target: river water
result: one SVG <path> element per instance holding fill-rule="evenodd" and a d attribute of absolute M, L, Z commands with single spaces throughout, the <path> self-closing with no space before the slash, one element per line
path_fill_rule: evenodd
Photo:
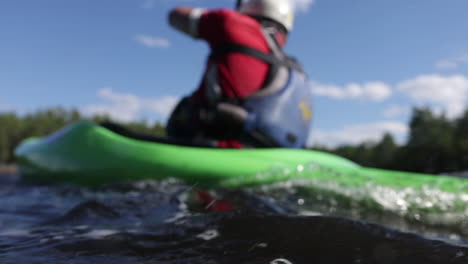
<path fill-rule="evenodd" d="M 468 217 L 466 194 L 451 195 L 435 190 L 425 190 L 415 193 L 410 190 L 380 189 L 373 185 L 357 190 L 350 189 L 338 190 L 331 184 L 293 181 L 236 190 L 214 189 L 206 190 L 174 180 L 121 183 L 95 188 L 58 185 L 39 185 L 22 182 L 18 175 L 3 175 L 0 179 L 0 264 L 33 263 L 110 263 L 114 264 L 147 263 L 253 263 L 277 264 L 298 263 L 468 263 Z"/>

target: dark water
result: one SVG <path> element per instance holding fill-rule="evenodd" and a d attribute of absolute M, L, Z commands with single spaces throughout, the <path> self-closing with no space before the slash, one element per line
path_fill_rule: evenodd
<path fill-rule="evenodd" d="M 152 181 L 117 184 L 93 189 L 74 186 L 41 186 L 22 183 L 17 176 L 1 176 L 0 185 L 0 263 L 110 263 L 114 264 L 141 263 L 272 263 L 276 264 L 303 263 L 468 263 L 468 240 L 466 208 L 458 206 L 456 211 L 446 204 L 450 200 L 454 204 L 464 202 L 464 196 L 447 198 L 446 194 L 428 193 L 426 199 L 420 192 L 415 199 L 410 191 L 382 190 L 373 187 L 359 192 L 349 189 L 331 193 L 331 187 L 325 188 L 312 187 L 300 182 L 293 182 L 240 190 L 206 190 L 213 201 L 196 187 L 172 180 L 160 182 Z M 431 210 L 421 206 L 432 202 Z M 381 195 L 374 195 L 370 190 L 376 191 Z M 348 197 L 366 197 L 361 200 Z"/>

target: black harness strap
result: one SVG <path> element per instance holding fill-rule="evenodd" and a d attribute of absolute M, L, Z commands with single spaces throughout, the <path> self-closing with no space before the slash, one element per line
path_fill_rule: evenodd
<path fill-rule="evenodd" d="M 244 45 L 232 43 L 226 43 L 213 48 L 209 58 L 213 58 L 212 59 L 216 56 L 224 55 L 230 53 L 239 53 L 254 57 L 270 65 L 275 66 L 284 66 L 288 68 L 294 69 L 300 72 L 304 72 L 302 68 L 295 60 L 285 56 L 285 59 L 281 59 L 276 56 L 272 54 L 263 52 L 261 51 Z"/>

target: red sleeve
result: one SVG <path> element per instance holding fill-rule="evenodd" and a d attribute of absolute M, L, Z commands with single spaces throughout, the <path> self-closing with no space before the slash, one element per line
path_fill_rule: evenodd
<path fill-rule="evenodd" d="M 236 16 L 237 12 L 233 10 L 223 9 L 218 10 L 210 11 L 204 13 L 201 17 L 199 21 L 198 28 L 198 37 L 207 41 L 211 45 L 227 41 L 228 36 L 227 31 L 228 27 L 226 27 L 228 20 L 231 25 Z"/>

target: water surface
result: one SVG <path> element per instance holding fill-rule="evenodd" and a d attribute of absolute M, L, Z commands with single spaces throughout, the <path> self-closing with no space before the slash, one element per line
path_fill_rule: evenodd
<path fill-rule="evenodd" d="M 115 264 L 140 263 L 333 263 L 468 263 L 468 236 L 463 194 L 454 197 L 439 190 L 381 189 L 371 184 L 360 189 L 342 188 L 329 182 L 294 181 L 234 190 L 216 189 L 204 190 L 210 197 L 201 192 L 197 185 L 190 185 L 174 180 L 121 183 L 96 188 L 56 185 L 39 185 L 21 182 L 16 175 L 0 176 L 0 263 L 111 263 Z"/>

